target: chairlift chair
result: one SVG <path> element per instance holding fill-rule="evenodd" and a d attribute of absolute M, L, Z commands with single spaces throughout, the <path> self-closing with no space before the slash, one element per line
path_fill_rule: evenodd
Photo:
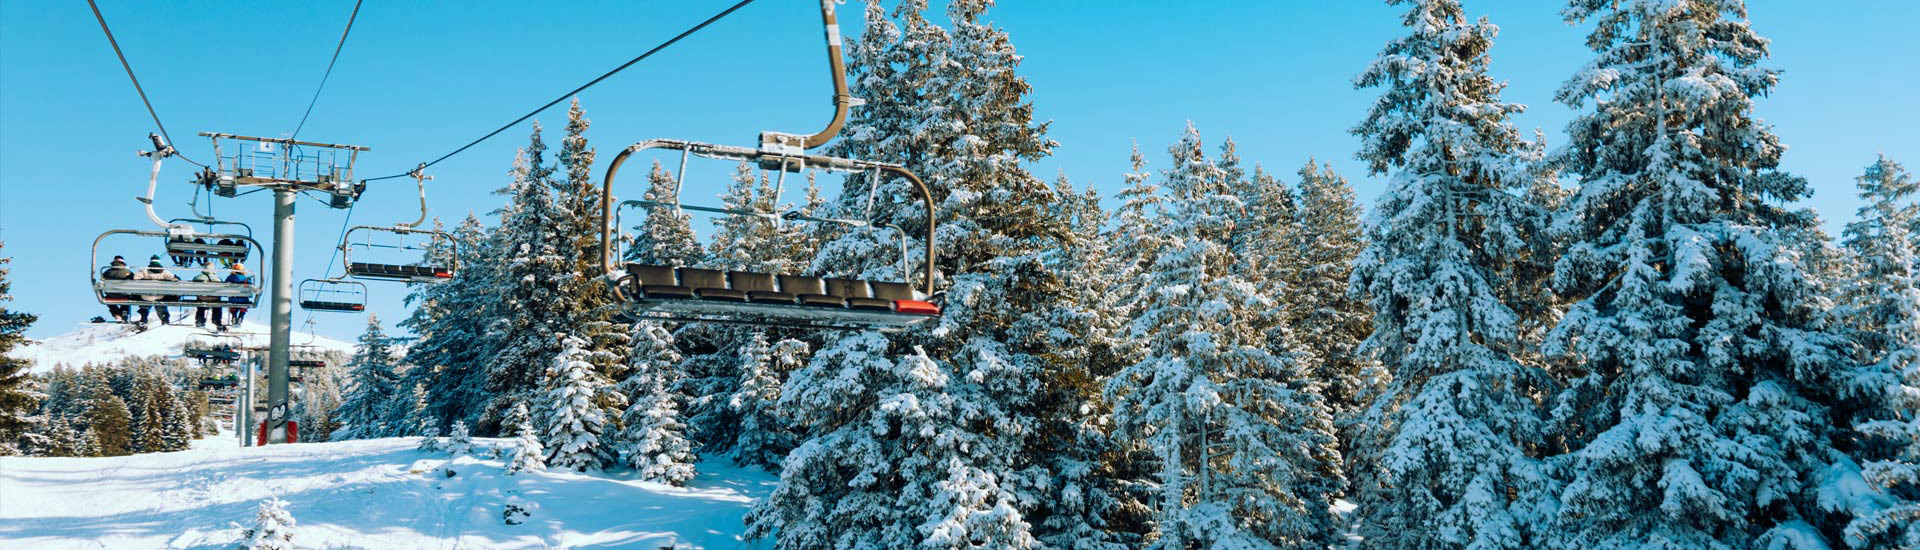
<path fill-rule="evenodd" d="M 318 346 L 310 344 L 296 344 L 290 346 L 288 365 L 294 368 L 324 368 L 329 364 L 322 357 L 323 349 Z"/>
<path fill-rule="evenodd" d="M 440 231 L 418 228 L 427 221 L 427 207 L 424 181 L 432 178 L 421 172 L 425 165 L 411 172 L 418 184 L 420 203 L 420 217 L 414 222 L 397 224 L 391 227 L 357 226 L 350 228 L 343 236 L 339 249 L 348 275 L 360 279 L 422 283 L 443 283 L 451 280 L 457 267 L 457 244 L 450 234 Z M 386 249 L 420 252 L 423 258 L 411 263 L 382 263 L 354 260 L 354 251 L 359 249 L 364 260 L 372 251 Z M 447 243 L 449 253 L 445 255 L 446 265 L 435 263 L 436 258 L 428 256 L 432 250 L 431 243 Z M 429 246 L 406 244 L 407 237 L 416 235 L 429 236 Z M 375 243 L 372 237 L 379 234 L 392 234 L 397 244 Z M 361 240 L 354 240 L 357 234 Z"/>
<path fill-rule="evenodd" d="M 304 310 L 324 312 L 364 312 L 366 307 L 367 289 L 365 283 L 332 278 L 308 279 L 301 282 L 299 286 L 300 305 Z"/>
<path fill-rule="evenodd" d="M 243 223 L 219 220 L 209 217 L 177 218 L 170 220 L 169 225 L 176 227 L 182 226 L 191 227 L 193 223 L 207 226 L 207 232 L 170 234 L 164 241 L 167 252 L 177 266 L 187 267 L 195 264 L 208 265 L 215 259 L 226 263 L 246 261 L 250 251 L 247 241 L 252 239 L 251 227 Z M 233 234 L 220 234 L 213 231 L 213 227 L 221 225 L 237 226 L 245 233 Z"/>
<path fill-rule="evenodd" d="M 238 271 L 232 267 L 194 266 L 162 267 L 179 280 L 172 281 L 156 280 L 104 279 L 101 274 L 107 266 L 100 261 L 100 246 L 102 241 L 117 235 L 170 238 L 174 235 L 171 231 L 118 229 L 107 231 L 96 238 L 92 246 L 90 280 L 99 303 L 106 305 L 188 307 L 251 307 L 257 302 L 262 286 L 257 276 L 252 283 L 229 283 L 224 280 L 226 275 Z M 210 270 L 221 280 L 215 281 L 191 281 L 200 270 Z M 261 250 L 259 243 L 250 237 L 233 235 L 255 250 Z M 128 265 L 128 269 L 138 271 L 148 267 Z M 147 300 L 143 296 L 152 296 L 156 299 Z"/>
<path fill-rule="evenodd" d="M 616 296 L 631 318 L 752 324 L 818 329 L 900 331 L 939 318 L 941 297 L 932 294 L 936 277 L 935 208 L 931 191 L 921 179 L 902 165 L 809 154 L 805 151 L 825 144 L 838 134 L 856 101 L 848 90 L 833 2 L 820 3 L 833 89 L 834 115 L 822 131 L 811 134 L 761 132 L 758 148 L 720 145 L 668 139 L 642 140 L 621 151 L 610 163 L 601 190 L 601 255 Z M 926 207 L 924 275 L 918 286 L 908 281 L 882 281 L 704 269 L 694 267 L 632 264 L 614 266 L 615 235 L 613 182 L 621 165 L 633 154 L 652 149 L 679 151 L 681 161 L 672 197 L 653 197 L 653 201 L 629 201 L 622 204 L 705 211 L 731 216 L 757 216 L 776 224 L 781 220 L 808 220 L 876 229 L 897 228 L 873 220 L 870 199 L 867 220 L 843 220 L 681 205 L 678 197 L 688 157 L 747 162 L 779 173 L 782 185 L 786 174 L 810 169 L 871 174 L 870 185 L 878 186 L 881 175 L 901 177 L 911 183 Z M 904 231 L 902 235 L 902 277 L 908 273 Z"/>
<path fill-rule="evenodd" d="M 340 247 L 348 276 L 360 279 L 422 283 L 443 283 L 451 280 L 455 267 L 449 254 L 450 263 L 443 265 L 430 264 L 426 258 L 413 263 L 387 263 L 363 261 L 373 250 L 384 249 L 425 252 L 431 250 L 429 246 L 402 244 L 386 244 L 373 242 L 371 236 L 377 234 L 393 234 L 403 239 L 412 235 L 427 235 L 435 240 L 444 239 L 451 244 L 451 235 L 438 231 L 396 227 L 355 226 L 347 232 Z M 361 252 L 356 260 L 355 249 Z"/>
<path fill-rule="evenodd" d="M 202 333 L 189 338 L 183 346 L 183 352 L 187 357 L 209 363 L 226 363 L 239 360 L 242 356 L 243 340 L 236 336 L 226 334 L 208 333 Z"/>

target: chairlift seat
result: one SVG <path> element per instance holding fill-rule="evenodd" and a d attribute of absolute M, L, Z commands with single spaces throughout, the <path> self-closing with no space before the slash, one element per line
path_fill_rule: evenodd
<path fill-rule="evenodd" d="M 194 359 L 209 360 L 236 360 L 240 358 L 240 353 L 236 351 L 227 349 L 188 349 L 184 351 L 186 355 Z"/>
<path fill-rule="evenodd" d="M 792 293 L 776 290 L 776 278 L 773 274 L 734 271 L 729 271 L 727 275 L 727 279 L 732 289 L 745 292 L 748 301 L 759 303 L 774 303 L 791 305 L 797 303 L 797 296 Z"/>
<path fill-rule="evenodd" d="M 630 263 L 626 267 L 628 273 L 633 277 L 641 296 L 651 299 L 692 299 L 696 298 L 692 289 L 679 285 L 673 267 Z"/>
<path fill-rule="evenodd" d="M 303 300 L 300 307 L 307 310 L 326 311 L 357 312 L 365 310 L 365 305 L 360 303 L 354 303 L 327 301 Z"/>
<path fill-rule="evenodd" d="M 782 326 L 892 331 L 918 325 L 939 316 L 938 306 L 918 300 L 910 285 L 903 283 L 873 283 L 856 279 L 825 279 L 813 277 L 632 264 L 626 264 L 626 272 L 641 292 L 632 296 L 627 311 L 638 319 L 756 324 Z M 856 303 L 860 306 L 848 309 L 849 303 Z"/>
<path fill-rule="evenodd" d="M 183 241 L 169 239 L 166 246 L 170 255 L 183 256 L 219 257 L 246 258 L 250 247 L 244 243 L 234 244 L 230 240 L 225 244 L 200 241 Z"/>
<path fill-rule="evenodd" d="M 678 269 L 680 280 L 684 286 L 692 288 L 695 295 L 704 300 L 735 302 L 745 302 L 749 300 L 746 292 L 726 287 L 726 278 L 724 272 L 718 270 L 682 267 Z"/>
<path fill-rule="evenodd" d="M 868 281 L 852 279 L 825 278 L 828 293 L 845 299 L 849 308 L 853 309 L 871 311 L 893 311 L 892 304 L 889 300 L 876 298 L 870 293 Z"/>
<path fill-rule="evenodd" d="M 799 305 L 819 307 L 847 308 L 846 298 L 827 294 L 825 285 L 822 279 L 815 277 L 780 275 L 778 278 L 782 291 L 796 295 Z"/>
<path fill-rule="evenodd" d="M 289 359 L 288 363 L 289 367 L 298 368 L 323 368 L 327 365 L 325 361 L 312 359 Z"/>
<path fill-rule="evenodd" d="M 350 275 L 357 277 L 420 282 L 441 282 L 452 277 L 451 271 L 446 268 L 430 266 L 398 265 L 353 262 L 348 264 L 348 271 Z"/>

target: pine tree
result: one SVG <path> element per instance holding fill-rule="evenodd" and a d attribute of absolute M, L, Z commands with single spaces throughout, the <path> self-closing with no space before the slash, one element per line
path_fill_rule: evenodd
<path fill-rule="evenodd" d="M 571 322 L 578 320 L 578 304 L 568 302 L 568 288 L 578 276 L 571 250 L 564 247 L 572 236 L 565 231 L 566 212 L 556 204 L 552 191 L 552 168 L 543 163 L 545 148 L 537 122 L 528 145 L 524 150 L 525 168 L 510 190 L 512 198 L 502 223 L 505 268 L 501 296 L 508 314 L 494 330 L 499 332 L 503 342 L 497 356 L 489 366 L 487 390 L 493 396 L 485 410 L 483 424 L 497 420 L 514 402 L 530 400 L 540 392 L 543 376 L 561 351 L 559 335 L 572 330 Z"/>
<path fill-rule="evenodd" d="M 345 428 L 333 435 L 333 439 L 353 439 L 383 437 L 402 433 L 406 427 L 391 424 L 394 410 L 403 403 L 392 361 L 394 354 L 390 342 L 375 315 L 369 315 L 367 327 L 358 341 L 355 354 L 348 367 L 351 384 L 336 414 Z"/>
<path fill-rule="evenodd" d="M 1753 116 L 1753 98 L 1774 88 L 1779 73 L 1759 66 L 1769 43 L 1753 31 L 1741 0 L 1572 0 L 1564 12 L 1569 21 L 1593 23 L 1587 42 L 1599 55 L 1562 86 L 1556 99 L 1585 111 L 1568 126 L 1569 143 L 1553 160 L 1582 184 L 1552 226 L 1568 248 L 1556 266 L 1554 286 L 1572 304 L 1545 343 L 1546 354 L 1572 362 L 1566 389 L 1555 401 L 1554 418 L 1574 450 L 1560 461 L 1568 484 L 1546 545 L 1570 549 L 1660 546 L 1675 548 L 1828 548 L 1839 528 L 1818 505 L 1813 485 L 1833 457 L 1849 450 L 1854 412 L 1877 409 L 1888 379 L 1846 361 L 1843 342 L 1824 321 L 1825 300 L 1813 294 L 1790 233 L 1813 220 L 1809 213 L 1784 207 L 1809 193 L 1806 180 L 1778 170 L 1783 147 L 1769 126 Z"/>
<path fill-rule="evenodd" d="M 606 426 L 606 418 L 594 399 L 603 392 L 607 383 L 585 359 L 587 342 L 576 336 L 557 334 L 562 350 L 555 358 L 546 375 L 541 398 L 537 401 L 536 418 L 545 420 L 544 442 L 549 445 L 546 463 L 551 466 L 579 471 L 596 471 L 611 463 L 615 453 L 602 439 Z"/>
<path fill-rule="evenodd" d="M 453 280 L 439 284 L 415 286 L 407 301 L 415 308 L 409 318 L 399 323 L 419 338 L 407 350 L 403 362 L 415 366 L 406 373 L 404 382 L 410 386 L 423 386 L 435 398 L 424 412 L 439 418 L 475 424 L 479 422 L 487 397 L 485 384 L 490 360 L 498 354 L 500 339 L 491 330 L 493 321 L 505 317 L 499 290 L 503 285 L 501 241 L 474 216 L 470 215 L 452 232 L 459 268 Z"/>
<path fill-rule="evenodd" d="M 1120 434 L 1145 443 L 1159 458 L 1160 497 L 1155 514 L 1159 532 L 1153 547 L 1178 549 L 1215 546 L 1309 548 L 1330 545 L 1336 532 L 1329 509 L 1342 483 L 1339 458 L 1328 408 L 1314 389 L 1299 353 L 1274 354 L 1268 336 L 1257 319 L 1272 307 L 1272 299 L 1237 273 L 1227 244 L 1240 201 L 1228 191 L 1222 171 L 1204 156 L 1198 133 L 1191 126 L 1172 149 L 1173 163 L 1162 179 L 1167 195 L 1155 240 L 1164 247 L 1145 275 L 1138 312 L 1129 328 L 1130 338 L 1142 344 L 1144 355 L 1109 380 L 1106 390 Z"/>
<path fill-rule="evenodd" d="M 515 403 L 503 419 L 504 432 L 511 434 L 514 438 L 513 454 L 508 467 L 508 475 L 523 471 L 543 471 L 545 467 L 545 453 L 537 431 L 533 426 L 530 416 L 523 403 Z"/>
<path fill-rule="evenodd" d="M 89 400 L 90 413 L 87 418 L 88 431 L 93 433 L 98 440 L 99 456 L 124 456 L 134 453 L 131 437 L 132 416 L 124 402 L 104 385 L 93 387 Z"/>
<path fill-rule="evenodd" d="M 1366 302 L 1348 292 L 1352 267 L 1366 243 L 1360 210 L 1348 181 L 1327 166 L 1316 167 L 1311 158 L 1299 172 L 1299 196 L 1295 212 L 1299 228 L 1292 248 L 1296 251 L 1298 264 L 1288 290 L 1294 310 L 1286 316 L 1296 328 L 1300 344 L 1318 359 L 1314 367 L 1315 378 L 1329 383 L 1325 391 L 1330 408 L 1341 418 L 1349 418 L 1366 402 L 1365 396 L 1384 382 L 1377 366 L 1355 351 L 1371 331 L 1371 312 Z"/>
<path fill-rule="evenodd" d="M 636 233 L 625 254 L 624 261 L 655 265 L 681 266 L 698 264 L 703 258 L 703 252 L 693 232 L 689 215 L 669 207 L 656 206 L 646 209 L 647 213 L 641 224 L 635 227 Z M 650 190 L 644 195 L 647 201 L 672 201 L 676 196 L 676 179 L 655 160 L 649 175 Z"/>
<path fill-rule="evenodd" d="M 37 391 L 36 385 L 28 375 L 26 361 L 8 356 L 10 351 L 25 340 L 25 330 L 38 319 L 35 315 L 9 309 L 4 306 L 12 300 L 7 265 L 12 258 L 0 256 L 0 457 L 13 450 L 13 443 L 29 426 L 27 419 L 45 396 Z M 4 251 L 4 242 L 0 242 L 0 251 Z"/>
<path fill-rule="evenodd" d="M 195 428 L 190 411 L 185 404 L 178 400 L 173 400 L 166 414 L 162 438 L 163 450 L 172 451 L 187 450 L 191 446 L 191 441 L 195 439 Z"/>
<path fill-rule="evenodd" d="M 457 457 L 474 453 L 470 431 L 464 421 L 455 421 L 452 425 L 451 431 L 445 449 L 450 455 Z"/>
<path fill-rule="evenodd" d="M 296 521 L 287 511 L 285 502 L 275 496 L 261 502 L 256 518 L 255 526 L 245 531 L 243 547 L 248 550 L 292 550 L 296 548 L 293 542 Z"/>
<path fill-rule="evenodd" d="M 643 321 L 634 325 L 634 343 L 629 376 L 619 387 L 631 403 L 622 416 L 623 429 L 620 439 L 625 447 L 624 454 L 626 464 L 637 471 L 641 479 L 681 485 L 694 476 L 697 457 L 687 436 L 688 426 L 681 412 L 680 395 L 673 390 L 679 380 L 681 357 L 675 347 L 674 336 L 656 321 Z"/>
<path fill-rule="evenodd" d="M 94 457 L 108 456 L 102 446 L 102 440 L 89 425 L 82 433 L 77 443 L 70 449 L 55 448 L 46 456 L 61 456 Z M 66 435 L 72 435 L 72 429 L 63 424 L 58 428 Z"/>
<path fill-rule="evenodd" d="M 1822 507 L 1855 515 L 1843 538 L 1853 548 L 1920 548 L 1920 439 L 1920 369 L 1920 262 L 1920 248 L 1910 231 L 1920 214 L 1912 199 L 1920 192 L 1920 184 L 1896 162 L 1882 156 L 1856 179 L 1865 205 L 1859 209 L 1856 221 L 1846 224 L 1844 245 L 1860 265 L 1860 273 L 1846 293 L 1845 309 L 1864 361 L 1877 370 L 1899 374 L 1899 383 L 1887 389 L 1893 406 L 1859 428 L 1873 444 L 1858 454 L 1867 461 L 1861 473 L 1877 494 L 1854 499 L 1829 498 L 1830 492 L 1822 491 Z"/>
<path fill-rule="evenodd" d="M 1536 248 L 1542 217 L 1524 197 L 1537 155 L 1507 119 L 1524 108 L 1499 99 L 1503 85 L 1488 75 L 1488 52 L 1499 29 L 1484 19 L 1469 21 L 1457 0 L 1401 0 L 1408 34 L 1390 41 L 1377 60 L 1355 79 L 1356 86 L 1382 88 L 1382 96 L 1354 132 L 1363 139 L 1360 155 L 1376 173 L 1391 173 L 1388 191 L 1377 201 L 1365 249 L 1354 266 L 1353 289 L 1371 304 L 1374 318 L 1364 348 L 1392 370 L 1391 379 L 1354 428 L 1364 433 L 1351 447 L 1355 475 L 1360 532 L 1367 548 L 1419 549 L 1440 548 L 1523 549 L 1544 547 L 1557 492 L 1544 459 L 1556 450 L 1543 444 L 1549 431 L 1536 397 L 1553 390 L 1553 381 L 1543 369 L 1521 363 L 1517 315 L 1503 299 L 1503 278 L 1511 261 Z M 1325 180 L 1310 167 L 1302 172 L 1303 181 Z"/>
<path fill-rule="evenodd" d="M 438 452 L 446 450 L 446 440 L 442 438 L 437 419 L 430 416 L 423 416 L 416 420 L 412 429 L 408 431 L 407 435 L 421 437 L 416 450 L 430 452 Z"/>
<path fill-rule="evenodd" d="M 805 342 L 789 339 L 773 344 L 768 343 L 764 332 L 756 331 L 740 350 L 738 390 L 728 399 L 728 404 L 741 420 L 740 436 L 728 452 L 736 463 L 774 468 L 793 447 L 792 433 L 776 409 L 785 376 L 805 364 L 810 351 Z"/>
<path fill-rule="evenodd" d="M 585 360 L 593 365 L 601 378 L 611 380 L 623 377 L 630 344 L 627 324 L 614 321 L 613 316 L 616 307 L 607 284 L 605 258 L 601 258 L 600 241 L 603 225 L 601 218 L 602 201 L 600 184 L 591 171 L 596 152 L 589 146 L 585 135 L 589 122 L 576 98 L 570 108 L 559 163 L 566 173 L 566 181 L 556 183 L 555 192 L 561 207 L 561 232 L 570 239 L 561 253 L 573 259 L 573 273 L 562 287 L 566 303 L 570 305 L 564 325 L 569 333 L 587 341 Z M 626 404 L 621 394 L 604 388 L 592 399 L 605 416 L 616 417 Z"/>

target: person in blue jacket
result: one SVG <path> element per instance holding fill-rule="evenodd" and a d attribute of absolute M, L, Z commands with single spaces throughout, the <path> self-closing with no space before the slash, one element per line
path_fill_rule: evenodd
<path fill-rule="evenodd" d="M 238 284 L 253 284 L 254 280 L 252 275 L 248 274 L 245 264 L 237 262 L 232 266 L 232 272 L 225 278 L 224 282 Z M 240 325 L 247 311 L 247 307 L 230 307 L 227 316 L 228 326 L 236 327 Z M 251 305 L 249 297 L 230 297 L 229 302 L 234 304 Z"/>

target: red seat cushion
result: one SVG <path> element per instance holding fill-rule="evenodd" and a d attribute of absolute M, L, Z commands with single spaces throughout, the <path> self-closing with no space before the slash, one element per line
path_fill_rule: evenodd
<path fill-rule="evenodd" d="M 895 300 L 895 311 L 902 313 L 908 313 L 930 315 L 938 315 L 940 311 L 939 307 L 929 302 L 916 300 Z"/>

